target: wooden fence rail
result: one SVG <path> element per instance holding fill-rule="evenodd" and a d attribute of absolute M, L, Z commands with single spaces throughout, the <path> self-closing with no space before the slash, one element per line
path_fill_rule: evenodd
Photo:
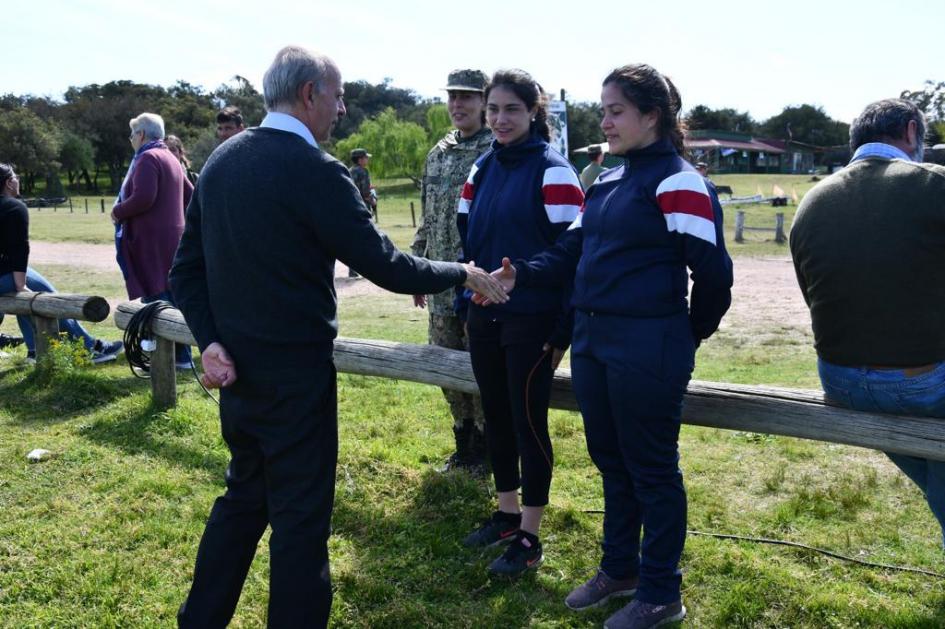
<path fill-rule="evenodd" d="M 735 241 L 740 243 L 745 241 L 743 231 L 771 231 L 775 233 L 775 242 L 779 244 L 786 242 L 786 238 L 784 230 L 784 213 L 776 213 L 775 218 L 775 227 L 771 228 L 761 227 L 750 227 L 745 225 L 746 216 L 744 211 L 740 210 L 736 212 L 735 231 Z"/>
<path fill-rule="evenodd" d="M 24 315 L 32 317 L 35 335 L 37 359 L 48 352 L 50 339 L 57 338 L 59 332 L 58 319 L 75 319 L 84 321 L 99 322 L 104 320 L 109 316 L 110 306 L 103 297 L 61 293 L 25 292 L 0 295 L 0 313 L 12 315 Z"/>
<path fill-rule="evenodd" d="M 945 460 L 945 419 L 897 416 L 852 411 L 827 405 L 821 392 L 786 388 L 691 381 L 685 400 L 683 422 L 694 425 L 787 436 L 845 444 L 940 460 Z M 406 380 L 478 394 L 467 353 L 433 346 L 341 337 L 335 341 L 335 366 L 341 372 Z M 155 334 L 169 341 L 157 349 L 163 364 L 173 365 L 173 341 L 194 345 L 194 341 L 179 311 L 168 309 L 160 312 L 151 322 Z M 558 369 L 554 378 L 551 407 L 578 411 L 571 385 L 570 369 Z M 176 375 L 172 369 L 152 374 L 152 384 L 156 404 L 172 407 L 176 401 Z M 135 311 L 143 307 L 138 301 L 118 305 L 114 318 L 118 327 L 124 328 Z M 161 378 L 169 378 L 171 383 L 161 382 Z"/>

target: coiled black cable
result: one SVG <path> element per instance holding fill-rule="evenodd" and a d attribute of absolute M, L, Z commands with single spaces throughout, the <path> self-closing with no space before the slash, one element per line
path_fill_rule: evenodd
<path fill-rule="evenodd" d="M 152 319 L 163 310 L 175 308 L 168 301 L 158 300 L 145 305 L 132 315 L 124 332 L 123 339 L 125 355 L 134 376 L 139 378 L 146 379 L 150 378 L 150 358 L 151 350 L 145 349 L 142 344 L 145 340 L 153 342 L 154 336 L 151 326 Z M 206 394 L 218 404 L 218 400 L 201 381 L 194 362 L 191 357 L 190 368 L 195 378 Z"/>

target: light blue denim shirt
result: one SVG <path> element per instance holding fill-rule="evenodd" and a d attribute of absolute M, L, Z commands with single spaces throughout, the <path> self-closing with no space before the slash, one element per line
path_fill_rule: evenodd
<path fill-rule="evenodd" d="M 872 157 L 878 157 L 888 159 L 899 159 L 912 162 L 916 160 L 897 147 L 881 142 L 872 142 L 864 144 L 857 148 L 850 162 L 851 163 L 862 159 L 866 159 Z"/>

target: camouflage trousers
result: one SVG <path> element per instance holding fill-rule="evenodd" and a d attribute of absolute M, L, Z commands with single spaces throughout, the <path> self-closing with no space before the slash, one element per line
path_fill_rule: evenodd
<path fill-rule="evenodd" d="M 451 349 L 468 351 L 468 343 L 462 322 L 458 317 L 451 315 L 436 315 L 431 313 L 429 319 L 429 343 L 435 345 Z M 443 393 L 450 407 L 454 422 L 454 428 L 460 429 L 471 420 L 480 434 L 484 432 L 484 416 L 479 396 L 443 388 Z"/>

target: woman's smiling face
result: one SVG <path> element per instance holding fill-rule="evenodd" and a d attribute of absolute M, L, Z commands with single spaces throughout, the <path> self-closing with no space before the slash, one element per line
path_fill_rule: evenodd
<path fill-rule="evenodd" d="M 530 125 L 536 109 L 528 109 L 525 102 L 516 95 L 511 89 L 501 85 L 493 88 L 489 93 L 486 112 L 487 122 L 498 142 L 503 145 L 509 145 L 514 144 L 528 137 L 530 130 Z"/>

